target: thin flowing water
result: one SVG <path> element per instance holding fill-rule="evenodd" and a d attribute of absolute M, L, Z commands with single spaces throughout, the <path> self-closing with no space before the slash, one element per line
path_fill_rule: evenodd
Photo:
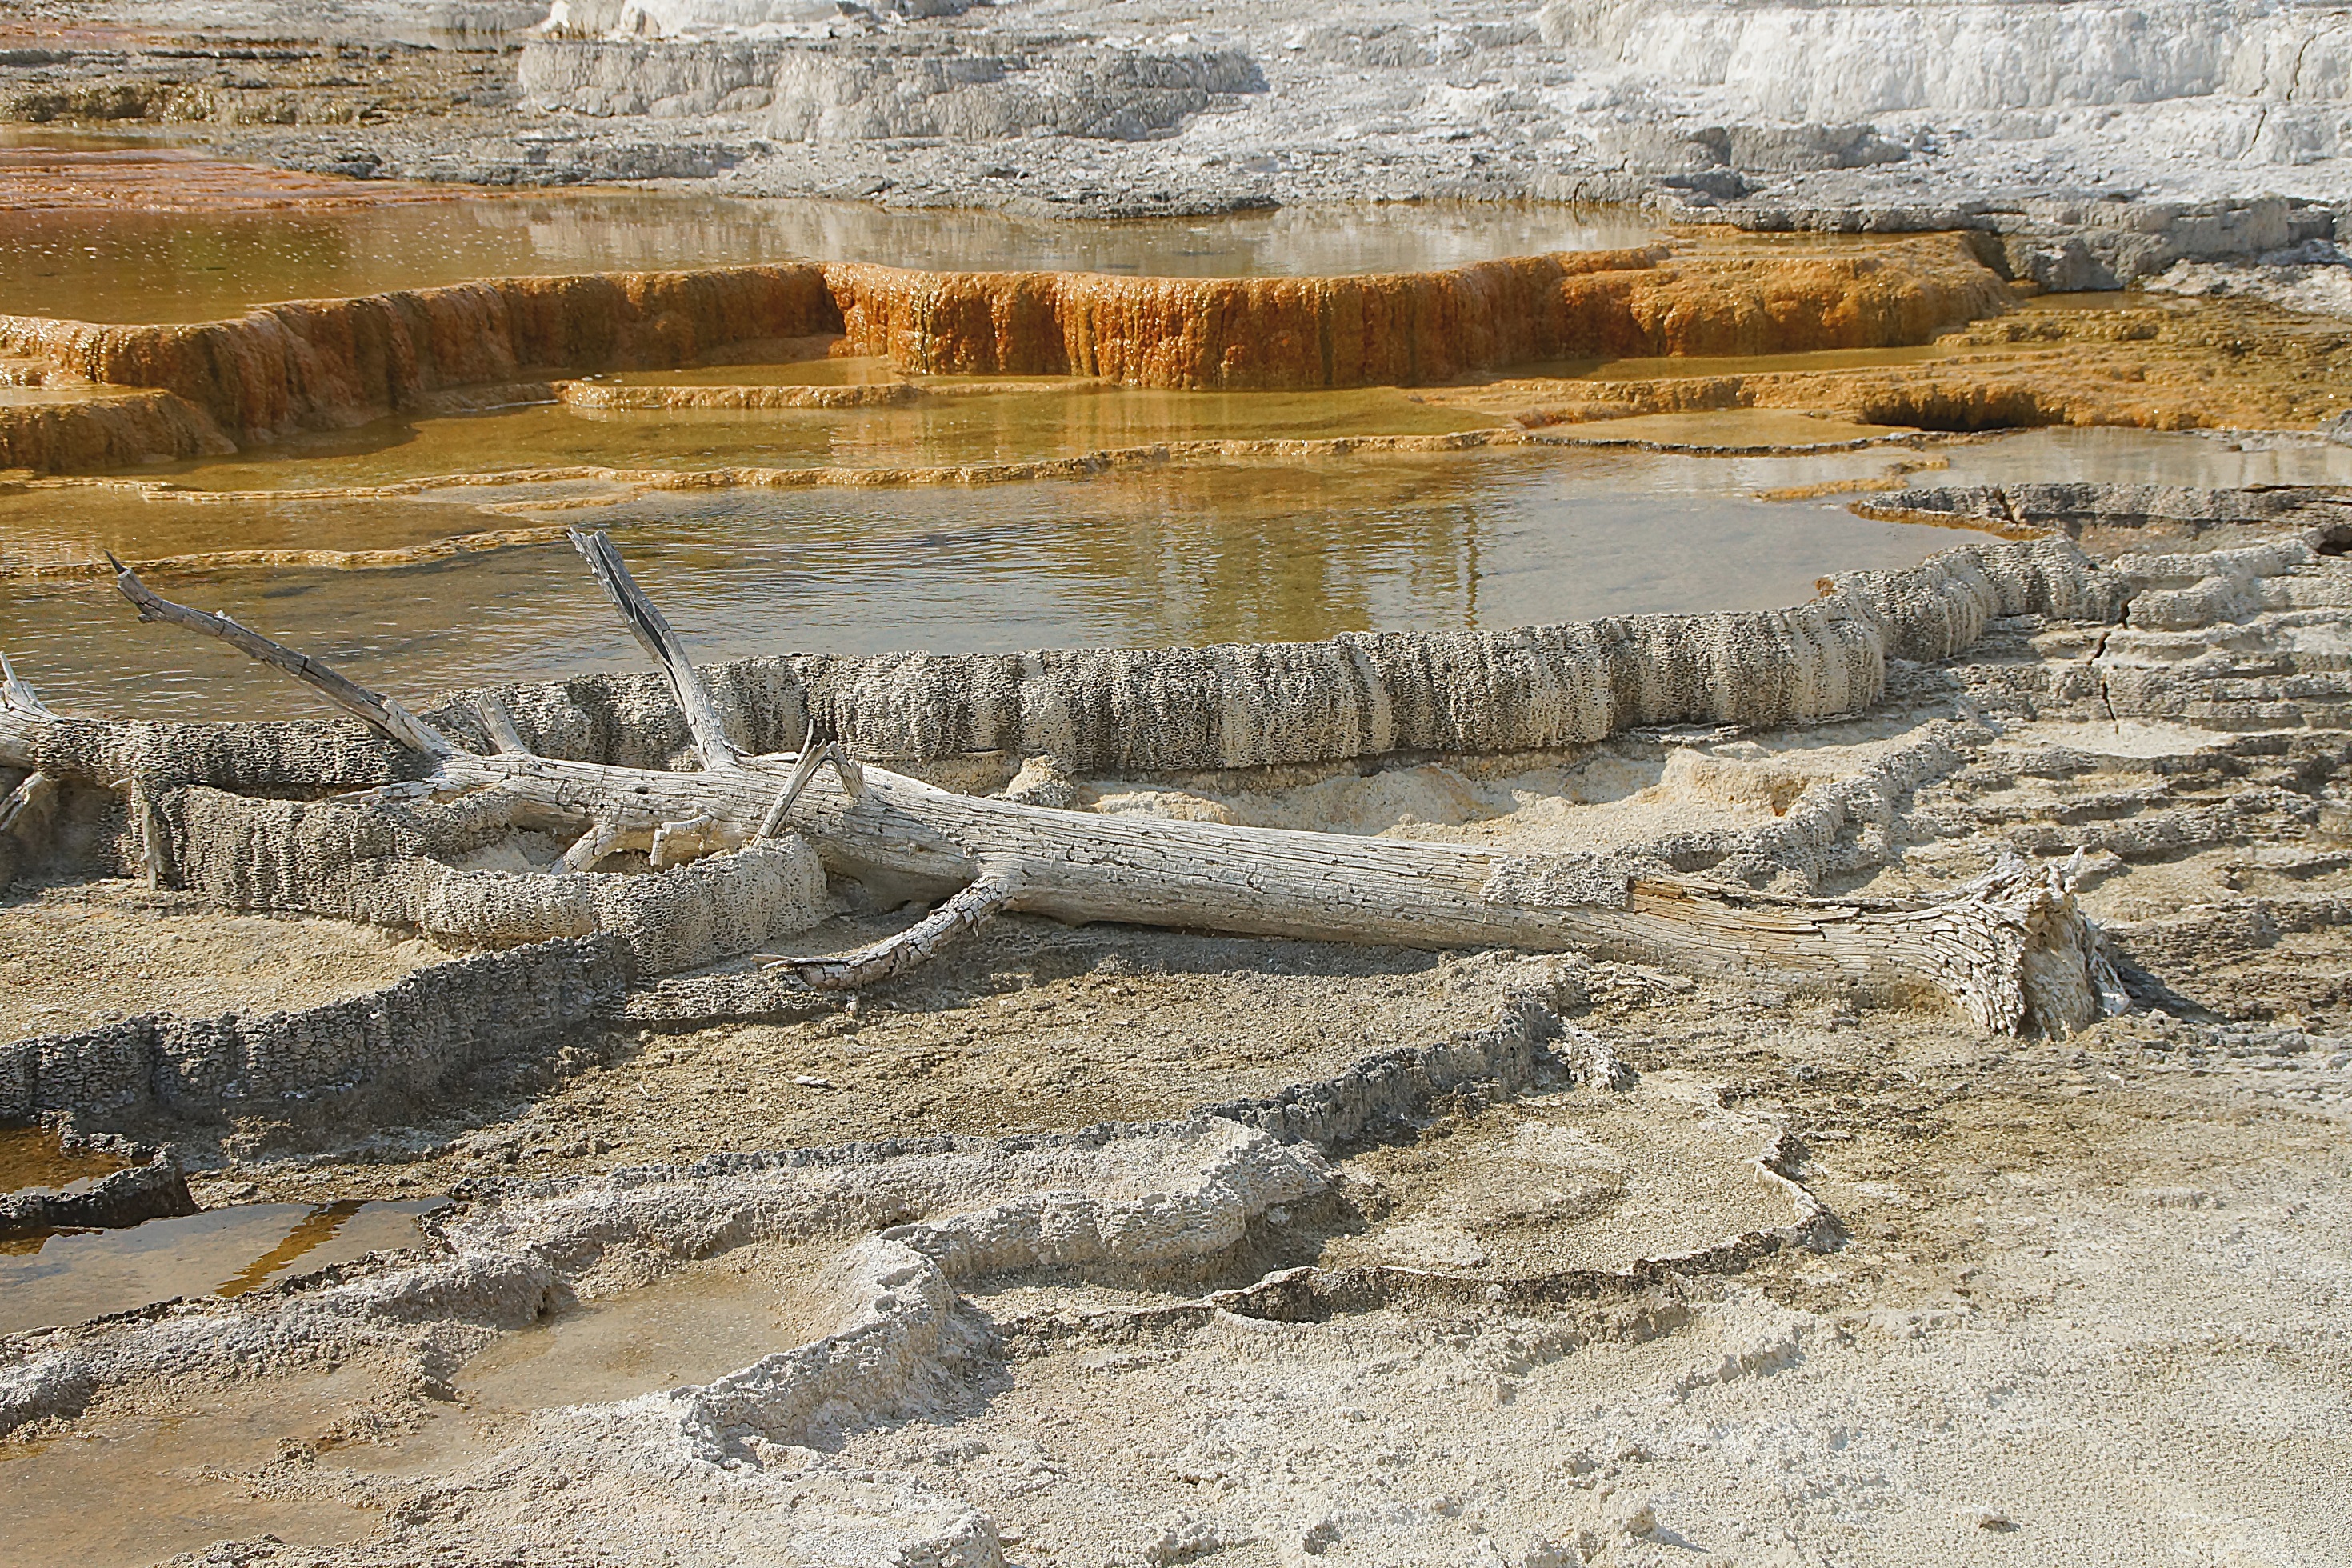
<path fill-rule="evenodd" d="M 613 1400 L 710 1380 L 821 1336 L 834 1328 L 838 1306 L 809 1296 L 811 1276 L 840 1248 L 838 1242 L 740 1247 L 659 1281 L 576 1303 L 491 1343 L 467 1363 L 444 1397 L 401 1405 L 391 1422 L 372 1416 L 389 1389 L 362 1363 L 330 1371 L 282 1373 L 254 1383 L 182 1395 L 163 1410 L 102 1410 L 58 1438 L 0 1448 L 0 1560 L 20 1568 L 134 1568 L 209 1542 L 272 1534 L 292 1545 L 326 1546 L 353 1540 L 377 1523 L 385 1500 L 372 1489 L 450 1473 L 529 1435 L 532 1412 Z M 138 1507 L 108 1506 L 134 1488 Z M 287 1463 L 289 1454 L 315 1455 L 315 1464 Z"/>
<path fill-rule="evenodd" d="M 498 1341 L 472 1358 L 453 1380 L 459 1401 L 476 1413 L 518 1413 L 571 1405 L 622 1400 L 652 1391 L 705 1383 L 824 1335 L 838 1326 L 839 1302 L 811 1297 L 810 1281 L 842 1248 L 836 1240 L 793 1246 L 765 1244 L 739 1248 L 651 1284 L 583 1301 Z"/>
<path fill-rule="evenodd" d="M 333 1433 L 374 1392 L 366 1371 L 347 1367 L 329 1373 L 277 1377 L 239 1387 L 178 1394 L 162 1410 L 144 1401 L 85 1416 L 64 1434 L 34 1441 L 0 1444 L 0 1559 L 14 1568 L 140 1568 L 223 1541 L 251 1541 L 268 1534 L 291 1546 L 329 1546 L 354 1540 L 380 1522 L 381 1514 L 354 1501 L 314 1495 L 291 1497 L 247 1479 L 279 1460 L 288 1445 L 315 1445 Z"/>

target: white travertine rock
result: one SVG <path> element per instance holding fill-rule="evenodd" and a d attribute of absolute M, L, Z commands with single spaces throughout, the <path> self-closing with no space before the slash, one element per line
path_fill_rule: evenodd
<path fill-rule="evenodd" d="M 2001 3 L 1995 0 L 1848 0 L 1844 3 L 1725 5 L 1716 0 L 1550 0 L 1538 15 L 1545 41 L 1643 73 L 1670 89 L 1717 89 L 1756 115 L 1785 120 L 1839 121 L 1906 110 L 1985 112 L 2145 103 L 2195 98 L 2257 99 L 2276 103 L 2341 105 L 2352 92 L 2352 16 L 2269 0 L 2086 0 L 2063 5 Z"/>

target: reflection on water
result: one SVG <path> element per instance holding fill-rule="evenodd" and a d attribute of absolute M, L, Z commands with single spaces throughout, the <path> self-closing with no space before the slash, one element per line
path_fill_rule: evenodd
<path fill-rule="evenodd" d="M 850 653 L 1313 638 L 1349 629 L 1496 627 L 1633 612 L 1758 608 L 1803 602 L 1825 572 L 1907 564 L 1968 536 L 1853 518 L 1840 498 L 1766 504 L 1754 492 L 1875 477 L 1897 456 L 1883 449 L 1735 458 L 1573 447 L 1282 462 L 1209 462 L 984 487 L 630 491 L 607 485 L 461 488 L 377 500 L 303 497 L 202 505 L 86 487 L 0 495 L 0 550 L 23 560 L 90 560 L 103 548 L 138 559 L 226 547 L 383 548 L 477 529 L 557 521 L 608 527 L 703 658 L 802 649 Z M 389 572 L 292 569 L 156 576 L 157 586 L 333 659 L 362 681 L 416 698 L 453 686 L 636 667 L 638 652 L 560 542 Z M 287 711 L 287 684 L 223 647 L 137 619 L 100 581 L 15 582 L 0 599 L 0 648 L 62 709 L 131 716 L 268 717 Z M 2248 451 L 2239 440 L 2120 430 L 2051 430 L 1933 447 L 1952 466 L 1916 482 L 1966 484 L 2075 478 L 2167 484 L 2352 483 L 2352 449 L 2313 441 Z M 228 485 L 277 476 L 286 487 L 390 476 L 398 447 L 306 458 L 278 467 L 236 458 L 192 476 Z M 441 420 L 417 427 L 435 448 L 409 472 L 548 458 L 543 438 L 501 447 L 473 434 L 515 427 L 497 420 Z M 517 516 L 477 510 L 601 497 L 613 504 Z"/>
<path fill-rule="evenodd" d="M 289 1277 L 381 1249 L 415 1246 L 419 1237 L 418 1219 L 446 1201 L 436 1198 L 319 1205 L 282 1204 L 237 1205 L 115 1230 L 52 1233 L 31 1250 L 0 1255 L 0 1334 L 79 1321 L 184 1296 L 237 1295 Z"/>
<path fill-rule="evenodd" d="M 1878 469 L 1885 458 L 1729 460 L 1645 454 L 1519 452 L 1299 465 L 1219 464 L 992 487 L 652 492 L 611 508 L 555 515 L 614 529 L 635 570 L 702 658 L 785 651 L 1002 650 L 1074 645 L 1153 646 L 1318 637 L 1349 629 L 1493 627 L 1619 613 L 1769 607 L 1808 600 L 1824 571 L 1907 564 L 1956 542 L 1948 530 L 1858 520 L 1835 502 L 1760 503 L 1748 489 Z M 415 695 L 454 685 L 635 667 L 640 656 L 568 550 L 555 544 L 401 571 L 241 574 L 156 584 L 333 660 L 356 679 Z M 283 713 L 285 683 L 218 646 L 139 621 L 99 583 L 23 584 L 0 605 L 0 646 L 49 699 L 80 711 L 224 717 Z M 221 508 L 153 503 L 152 515 L 217 531 Z M 72 503 L 71 490 L 45 493 L 53 509 Z"/>
<path fill-rule="evenodd" d="M 117 1155 L 96 1150 L 66 1148 L 54 1130 L 44 1127 L 0 1127 L 0 1194 L 31 1190 L 78 1192 L 107 1174 L 126 1168 L 130 1162 Z"/>
<path fill-rule="evenodd" d="M 1993 440 L 1938 448 L 1952 460 L 1948 472 L 1921 477 L 1921 484 L 1979 485 L 2037 482 L 2091 482 L 2221 488 L 2273 485 L 2352 485 L 2352 447 L 2312 437 L 2242 437 L 2220 432 L 2169 434 L 2131 429 L 2059 427 L 2014 433 Z"/>
<path fill-rule="evenodd" d="M 1553 378 L 1607 381 L 1744 375 L 1781 373 L 1840 371 L 1923 363 L 1952 356 L 1956 349 L 1939 342 L 1921 345 L 1814 351 L 1734 357 L 1687 356 L 1535 361 L 1514 364 L 1496 379 Z"/>
<path fill-rule="evenodd" d="M 809 199 L 752 199 L 605 190 L 502 195 L 340 210 L 286 209 L 163 214 L 134 209 L 13 212 L 0 227 L 0 311 L 118 322 L 216 320 L 268 300 L 355 295 L 499 276 L 718 266 L 802 259 L 859 261 L 948 270 L 1081 270 L 1156 276 L 1324 275 L 1441 268 L 1496 258 L 1646 244 L 1657 232 L 1633 214 L 1557 205 L 1425 204 L 1408 206 L 1295 207 L 1209 217 L 1079 222 L 960 209 L 891 211 L 862 204 Z"/>
<path fill-rule="evenodd" d="M 380 420 L 354 429 L 300 436 L 250 453 L 143 468 L 139 474 L 215 489 L 374 485 L 440 475 L 577 464 L 672 470 L 737 467 L 952 465 L 1061 458 L 1173 440 L 1315 439 L 1343 436 L 1436 434 L 1496 426 L 1496 416 L 1431 406 L 1391 387 L 1339 391 L 1237 393 L 1154 390 L 1036 378 L 1021 390 L 940 397 L 905 405 L 845 409 L 707 409 L 612 411 L 542 404 L 461 417 Z"/>
<path fill-rule="evenodd" d="M 1732 451 L 1885 442 L 1911 428 L 1864 425 L 1834 416 L 1769 408 L 1739 408 L 1635 416 L 1578 422 L 1559 426 L 1549 434 L 1560 440 L 1588 442 L 1630 442 Z"/>

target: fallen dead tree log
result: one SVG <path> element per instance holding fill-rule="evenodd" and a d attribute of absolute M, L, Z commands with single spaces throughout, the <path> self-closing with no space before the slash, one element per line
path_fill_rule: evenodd
<path fill-rule="evenodd" d="M 583 873 L 621 848 L 645 848 L 656 868 L 803 835 L 829 871 L 906 896 L 945 897 L 945 903 L 902 933 L 856 953 L 790 964 L 802 983 L 820 990 L 856 987 L 903 972 L 998 914 L 1017 910 L 1074 922 L 1102 920 L 1230 932 L 1430 947 L 1503 945 L 1602 952 L 1710 972 L 1753 971 L 1837 981 L 1886 993 L 1938 993 L 1987 1029 L 2073 1029 L 2099 1014 L 2102 971 L 2096 931 L 2075 908 L 2069 874 L 2008 863 L 1953 898 L 1920 906 L 1774 898 L 1643 873 L 1603 856 L 1512 856 L 1492 848 L 1167 820 L 1115 818 L 949 791 L 853 761 L 836 742 L 786 754 L 748 755 L 733 742 L 711 691 L 603 534 L 574 534 L 574 542 L 669 685 L 700 767 L 660 772 L 543 757 L 528 750 L 502 706 L 485 701 L 478 721 L 499 749 L 478 753 L 400 706 L 233 622 L 161 599 L 125 570 L 117 582 L 142 616 L 220 638 L 302 680 L 418 759 L 425 776 L 338 805 L 354 814 L 489 795 L 510 820 L 561 826 L 576 835 L 563 868 Z M 26 693 L 11 697 L 7 718 L 17 731 L 44 721 Z M 150 842 L 150 859 L 202 858 Z"/>

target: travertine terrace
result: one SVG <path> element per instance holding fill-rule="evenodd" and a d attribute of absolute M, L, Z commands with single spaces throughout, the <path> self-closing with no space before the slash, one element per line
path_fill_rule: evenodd
<path fill-rule="evenodd" d="M 0 1563 L 922 1565 L 926 1568 L 2346 1563 L 2347 1100 L 2352 1082 L 2352 330 L 2341 254 L 2343 18 L 2306 5 L 1938 3 L 1223 5 L 656 0 L 304 5 L 35 0 L 1 23 L 0 264 L 92 318 L 0 305 Z M 1608 200 L 1551 248 L 1494 246 L 1408 264 L 1160 277 L 1267 202 Z M 991 206 L 982 243 L 941 219 L 921 258 L 876 256 L 905 213 L 797 218 L 843 254 L 777 254 L 745 197 Z M 1106 266 L 929 264 L 1045 218 L 1158 212 L 1199 224 L 1086 231 Z M 1130 606 L 1182 594 L 1245 606 L 1244 633 L 1097 637 Z M 889 614 L 916 631 L 835 645 L 804 630 Z M 661 188 L 524 196 L 477 189 L 623 178 Z M 234 306 L 164 310 L 156 277 Z M 1441 209 L 1362 206 L 1368 234 Z M 1569 233 L 1532 205 L 1491 232 Z"/>
<path fill-rule="evenodd" d="M 1081 274 L 941 275 L 871 267 L 798 267 L 497 281 L 370 298 L 270 306 L 237 321 L 181 327 L 112 327 L 28 318 L 0 318 L 0 346 L 36 384 L 140 389 L 166 396 L 113 396 L 0 410 L 0 459 L 35 470 L 119 465 L 145 457 L 183 457 L 429 405 L 436 396 L 563 376 L 748 358 L 820 338 L 833 353 L 877 356 L 908 374 L 1080 376 L 1156 388 L 1286 390 L 1444 384 L 1473 372 L 1559 358 L 1760 354 L 1907 345 L 2007 304 L 2000 281 L 1957 239 L 1941 236 L 1873 255 L 1769 258 L 1649 250 L 1506 260 L 1451 272 L 1356 279 L 1220 280 L 1124 279 Z"/>

